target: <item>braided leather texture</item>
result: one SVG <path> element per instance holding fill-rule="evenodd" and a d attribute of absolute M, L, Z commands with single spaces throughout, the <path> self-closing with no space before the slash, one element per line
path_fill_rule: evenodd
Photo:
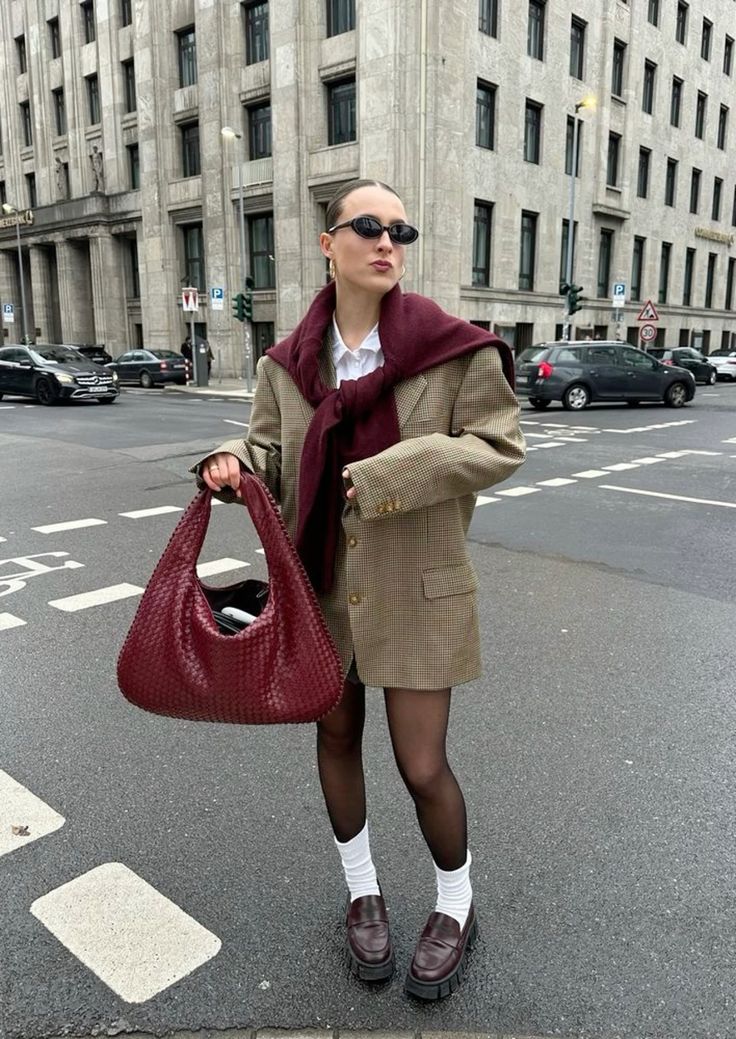
<path fill-rule="evenodd" d="M 118 659 L 117 674 L 120 691 L 132 704 L 157 714 L 195 720 L 253 724 L 267 724 L 317 721 L 335 707 L 342 695 L 343 675 L 340 659 L 320 611 L 320 607 L 271 494 L 258 478 L 244 472 L 241 476 L 241 493 L 263 546 L 269 569 L 269 595 L 265 606 L 254 622 L 236 635 L 220 633 L 209 604 L 222 592 L 226 598 L 233 589 L 206 589 L 196 574 L 196 565 L 210 520 L 211 491 L 204 489 L 190 504 L 174 531 L 144 593 Z"/>

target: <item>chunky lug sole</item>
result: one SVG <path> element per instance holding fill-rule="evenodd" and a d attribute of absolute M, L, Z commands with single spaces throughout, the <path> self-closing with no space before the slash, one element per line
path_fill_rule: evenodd
<path fill-rule="evenodd" d="M 404 989 L 405 993 L 425 1001 L 437 1001 L 450 995 L 458 989 L 467 970 L 467 957 L 478 935 L 477 917 L 472 922 L 459 963 L 452 973 L 439 981 L 430 983 L 421 981 L 413 976 L 410 970 L 407 974 Z"/>
<path fill-rule="evenodd" d="M 369 964 L 359 959 L 348 944 L 348 951 L 350 962 L 351 973 L 362 981 L 372 982 L 385 981 L 393 975 L 395 966 L 393 949 L 388 959 L 378 964 Z"/>

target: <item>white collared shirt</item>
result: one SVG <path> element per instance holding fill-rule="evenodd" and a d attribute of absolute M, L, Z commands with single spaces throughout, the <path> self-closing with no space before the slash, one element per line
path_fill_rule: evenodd
<path fill-rule="evenodd" d="M 357 349 L 353 350 L 346 346 L 340 333 L 336 320 L 333 314 L 333 338 L 332 353 L 336 376 L 336 384 L 338 388 L 342 381 L 357 379 L 372 372 L 384 364 L 384 358 L 378 333 L 378 323 L 374 326 Z"/>

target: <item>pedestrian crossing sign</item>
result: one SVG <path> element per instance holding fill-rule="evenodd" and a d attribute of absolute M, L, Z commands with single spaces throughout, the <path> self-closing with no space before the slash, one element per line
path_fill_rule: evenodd
<path fill-rule="evenodd" d="M 640 312 L 637 319 L 639 321 L 650 322 L 659 320 L 659 315 L 652 301 L 648 300 Z"/>

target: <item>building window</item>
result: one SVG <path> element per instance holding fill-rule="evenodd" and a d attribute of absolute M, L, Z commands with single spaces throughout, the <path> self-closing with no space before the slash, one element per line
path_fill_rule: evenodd
<path fill-rule="evenodd" d="M 493 151 L 495 139 L 495 120 L 496 86 L 479 80 L 477 84 L 476 105 L 476 145 Z"/>
<path fill-rule="evenodd" d="M 70 189 L 69 166 L 68 162 L 62 162 L 58 164 L 57 175 L 57 184 L 59 191 L 60 198 L 66 199 L 70 197 Z"/>
<path fill-rule="evenodd" d="M 529 0 L 528 15 L 527 50 L 528 55 L 540 61 L 544 60 L 545 32 L 546 0 Z"/>
<path fill-rule="evenodd" d="M 127 146 L 130 185 L 131 189 L 136 189 L 140 188 L 140 174 L 139 147 L 137 143 L 132 145 Z"/>
<path fill-rule="evenodd" d="M 27 190 L 27 195 L 29 208 L 34 209 L 37 205 L 37 201 L 36 180 L 35 173 L 30 173 L 25 175 Z"/>
<path fill-rule="evenodd" d="M 622 41 L 615 39 L 613 49 L 612 77 L 611 86 L 611 91 L 613 95 L 619 97 L 623 96 L 626 44 Z"/>
<path fill-rule="evenodd" d="M 655 84 L 657 64 L 649 60 L 645 60 L 643 89 L 642 98 L 642 110 L 648 114 L 652 114 L 654 103 Z"/>
<path fill-rule="evenodd" d="M 732 226 L 736 227 L 736 188 L 735 186 L 732 207 Z"/>
<path fill-rule="evenodd" d="M 520 290 L 533 291 L 534 285 L 536 258 L 537 213 L 522 211 L 521 220 L 521 231 L 519 277 L 518 286 Z"/>
<path fill-rule="evenodd" d="M 705 61 L 710 61 L 711 52 L 712 34 L 713 24 L 706 18 L 704 18 L 702 27 L 701 48 L 701 56 Z"/>
<path fill-rule="evenodd" d="M 671 243 L 663 242 L 661 248 L 660 273 L 658 298 L 658 302 L 666 305 L 668 297 L 669 278 L 671 254 Z"/>
<path fill-rule="evenodd" d="M 717 145 L 720 150 L 725 150 L 726 146 L 728 124 L 729 110 L 728 106 L 722 104 L 720 107 L 718 128 Z"/>
<path fill-rule="evenodd" d="M 275 287 L 274 232 L 272 213 L 249 217 L 250 270 L 253 276 L 256 289 L 270 289 Z"/>
<path fill-rule="evenodd" d="M 713 221 L 719 221 L 721 214 L 721 208 L 723 181 L 721 178 L 715 177 L 714 182 L 711 217 Z"/>
<path fill-rule="evenodd" d="M 675 207 L 678 161 L 668 157 L 667 162 L 665 192 L 665 206 Z"/>
<path fill-rule="evenodd" d="M 606 228 L 602 228 L 600 233 L 598 267 L 598 273 L 597 294 L 599 298 L 606 298 L 609 294 L 613 253 L 614 231 Z"/>
<path fill-rule="evenodd" d="M 59 21 L 58 17 L 50 18 L 48 22 L 50 56 L 52 59 L 60 56 L 61 52 L 61 47 Z"/>
<path fill-rule="evenodd" d="M 7 204 L 7 197 L 5 184 L 5 180 L 0 180 L 0 205 Z"/>
<path fill-rule="evenodd" d="M 55 124 L 56 136 L 64 136 L 67 132 L 67 123 L 65 109 L 65 100 L 63 88 L 56 88 L 52 93 L 54 109 Z"/>
<path fill-rule="evenodd" d="M 328 93 L 328 145 L 338 145 L 356 140 L 356 87 L 355 78 L 329 84 L 327 89 Z"/>
<path fill-rule="evenodd" d="M 268 60 L 270 52 L 269 45 L 269 3 L 259 0 L 243 4 L 246 48 L 246 64 L 249 65 Z"/>
<path fill-rule="evenodd" d="M 693 279 L 694 281 L 694 271 L 696 252 L 695 248 L 687 248 L 685 260 L 683 295 L 683 306 L 691 306 Z"/>
<path fill-rule="evenodd" d="M 185 87 L 196 84 L 198 79 L 197 64 L 196 37 L 194 27 L 192 26 L 177 32 L 177 39 L 179 74 L 179 87 Z"/>
<path fill-rule="evenodd" d="M 649 0 L 648 5 L 648 21 L 655 26 L 658 26 L 659 22 L 659 0 Z"/>
<path fill-rule="evenodd" d="M 198 122 L 184 124 L 180 126 L 182 149 L 182 165 L 183 177 L 187 178 L 200 175 L 201 171 L 199 126 Z"/>
<path fill-rule="evenodd" d="M 121 24 L 123 27 L 132 23 L 132 0 L 120 0 L 120 8 Z"/>
<path fill-rule="evenodd" d="M 560 259 L 560 273 L 559 277 L 560 283 L 567 281 L 568 271 L 569 222 L 569 219 L 562 219 L 562 225 Z M 572 260 L 572 276 L 574 279 L 575 260 L 577 241 L 578 222 L 576 220 L 573 225 Z"/>
<path fill-rule="evenodd" d="M 621 135 L 614 132 L 609 132 L 608 154 L 607 161 L 607 186 L 614 187 L 618 185 L 620 157 L 620 149 Z"/>
<path fill-rule="evenodd" d="M 19 74 L 23 74 L 27 72 L 27 66 L 26 43 L 24 35 L 20 35 L 15 39 L 18 61 Z"/>
<path fill-rule="evenodd" d="M 534 102 L 527 100 L 525 114 L 524 160 L 534 164 L 540 164 L 541 144 L 542 106 Z"/>
<path fill-rule="evenodd" d="M 252 325 L 254 356 L 256 360 L 263 356 L 267 349 L 274 345 L 275 339 L 274 323 L 270 322 L 254 322 Z"/>
<path fill-rule="evenodd" d="M 80 5 L 84 43 L 89 43 L 94 42 L 96 38 L 96 31 L 94 5 L 93 0 L 84 0 Z"/>
<path fill-rule="evenodd" d="M 490 286 L 490 268 L 492 221 L 493 204 L 476 200 L 474 207 L 472 285 L 477 286 Z"/>
<path fill-rule="evenodd" d="M 490 36 L 497 37 L 498 33 L 498 8 L 499 0 L 479 0 L 479 31 Z"/>
<path fill-rule="evenodd" d="M 23 135 L 23 143 L 24 147 L 31 147 L 33 144 L 33 135 L 30 105 L 30 101 L 24 101 L 19 104 L 21 119 L 21 124 Z"/>
<path fill-rule="evenodd" d="M 726 35 L 724 44 L 723 67 L 724 75 L 731 76 L 732 72 L 733 52 L 734 39 L 727 35 Z"/>
<path fill-rule="evenodd" d="M 568 116 L 567 121 L 565 171 L 566 175 L 571 175 L 573 167 L 573 155 L 575 128 L 575 120 L 572 116 Z M 581 120 L 577 120 L 578 129 L 577 150 L 575 168 L 575 173 L 576 177 L 580 177 L 581 167 L 581 157 L 583 130 L 584 125 Z"/>
<path fill-rule="evenodd" d="M 639 155 L 637 182 L 637 196 L 641 198 L 648 198 L 651 150 L 640 146 Z"/>
<path fill-rule="evenodd" d="M 204 242 L 203 227 L 201 223 L 183 226 L 182 228 L 184 251 L 185 274 L 188 287 L 197 287 L 200 291 L 204 291 L 206 284 Z"/>
<path fill-rule="evenodd" d="M 136 111 L 137 105 L 135 75 L 134 60 L 131 59 L 126 61 L 122 62 L 123 76 L 125 113 L 131 113 Z"/>
<path fill-rule="evenodd" d="M 732 256 L 728 261 L 726 290 L 725 303 L 724 308 L 727 310 L 733 310 L 733 304 L 734 276 L 736 269 L 736 260 Z"/>
<path fill-rule="evenodd" d="M 691 177 L 690 206 L 690 213 L 697 214 L 699 209 L 699 203 L 701 176 L 701 170 L 693 167 Z"/>
<path fill-rule="evenodd" d="M 134 237 L 126 239 L 128 255 L 129 291 L 129 297 L 135 299 L 139 299 L 141 294 L 140 289 L 140 275 L 137 238 Z"/>
<path fill-rule="evenodd" d="M 353 30 L 355 26 L 355 0 L 327 0 L 327 36 L 332 37 Z"/>
<path fill-rule="evenodd" d="M 637 301 L 641 300 L 643 274 L 644 268 L 646 240 L 644 237 L 635 236 L 633 246 L 631 285 L 630 297 L 632 301 Z"/>
<path fill-rule="evenodd" d="M 570 75 L 579 80 L 584 79 L 584 60 L 586 23 L 573 15 L 571 22 L 570 47 Z"/>
<path fill-rule="evenodd" d="M 705 134 L 705 129 L 707 109 L 707 94 L 699 90 L 697 98 L 696 113 L 695 134 L 696 138 L 703 139 Z"/>
<path fill-rule="evenodd" d="M 718 255 L 714 253 L 709 253 L 707 266 L 706 283 L 704 306 L 707 309 L 711 309 L 713 304 L 713 296 L 717 265 Z"/>
<path fill-rule="evenodd" d="M 686 44 L 687 36 L 688 21 L 689 5 L 683 0 L 678 0 L 676 20 L 676 41 L 684 45 Z"/>
<path fill-rule="evenodd" d="M 89 125 L 94 125 L 99 124 L 101 119 L 100 108 L 99 83 L 97 73 L 86 77 Z"/>
<path fill-rule="evenodd" d="M 248 122 L 249 157 L 253 160 L 272 156 L 271 109 L 271 105 L 269 101 L 257 105 L 249 106 L 247 110 Z"/>
<path fill-rule="evenodd" d="M 672 85 L 670 121 L 672 126 L 679 127 L 681 119 L 683 80 L 673 75 Z"/>

